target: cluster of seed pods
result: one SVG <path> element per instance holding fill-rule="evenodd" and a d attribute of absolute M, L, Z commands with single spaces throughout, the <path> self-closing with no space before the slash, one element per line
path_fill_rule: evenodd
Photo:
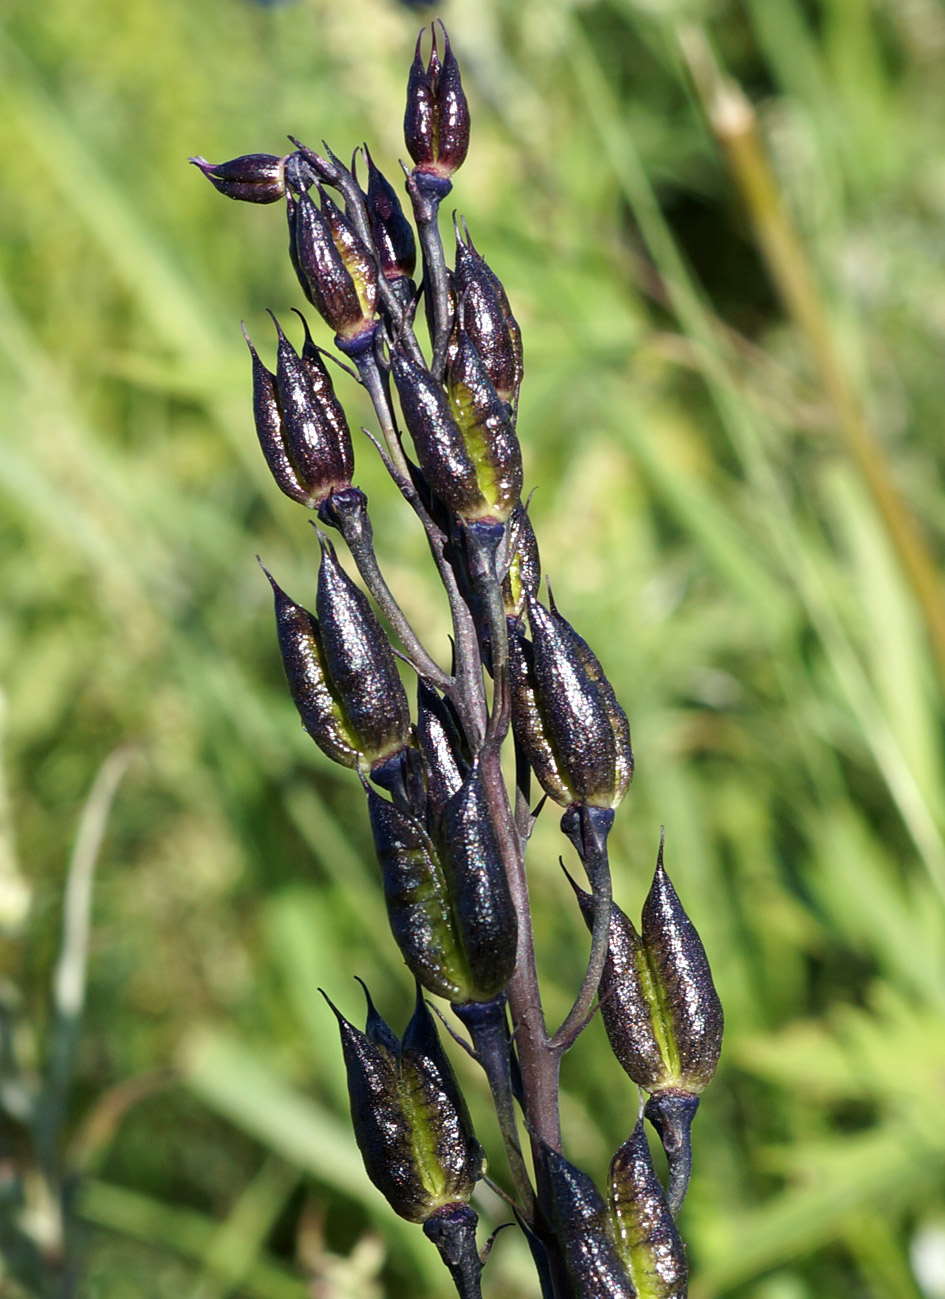
<path fill-rule="evenodd" d="M 313 613 L 291 599 L 271 576 L 279 644 L 289 687 L 305 730 L 330 759 L 355 771 L 362 782 L 392 934 L 417 986 L 416 1008 L 400 1040 L 370 1002 L 363 1033 L 337 1010 L 355 1133 L 369 1177 L 401 1216 L 423 1225 L 463 1297 L 480 1296 L 487 1248 L 479 1250 L 472 1198 L 485 1166 L 468 1111 L 424 997 L 431 994 L 450 1003 L 488 1080 L 509 1162 L 508 1197 L 535 1259 L 543 1299 L 681 1299 L 687 1288 L 686 1254 L 674 1222 L 689 1183 L 691 1120 L 719 1058 L 723 1017 L 701 942 L 663 867 L 663 844 L 638 931 L 611 897 L 607 836 L 634 774 L 629 724 L 595 653 L 539 589 L 540 556 L 523 493 L 523 465 L 516 429 L 523 365 L 521 334 L 502 285 L 455 216 L 455 257 L 447 264 L 438 212 L 468 151 L 469 111 L 454 53 L 441 23 L 424 63 L 421 33 L 408 81 L 404 136 L 413 167 L 404 169 L 413 224 L 365 146 L 346 167 L 325 145 L 322 155 L 298 142 L 287 156 L 251 154 L 218 165 L 191 159 L 222 194 L 241 201 L 286 204 L 290 257 L 304 295 L 331 330 L 348 369 L 370 395 L 380 430 L 374 446 L 424 530 L 451 611 L 452 649 L 447 668 L 420 643 L 382 575 L 365 494 L 356 484 L 352 436 L 327 363 L 303 316 L 299 351 L 276 320 L 276 363 L 270 372 L 250 340 L 255 424 L 262 452 L 280 490 L 316 514 L 321 555 Z M 523 855 L 535 818 L 547 799 L 563 808 L 561 827 L 585 868 L 589 890 L 570 880 L 592 939 L 587 972 L 570 1013 L 557 1031 L 548 1031 L 541 1012 Z M 563 1154 L 557 1104 L 558 1064 L 591 1018 L 599 1007 L 613 1055 L 647 1100 L 625 1143 L 614 1155 L 604 1193 Z M 665 1189 L 653 1167 L 643 1117 L 661 1139 L 669 1167 Z M 339 532 L 371 600 L 349 575 L 323 528 Z M 506 739 L 516 751 L 516 789 L 510 798 L 499 759 Z M 416 706 L 411 710 L 397 656 L 416 677 Z M 430 340 L 426 354 L 414 329 L 421 302 Z M 532 811 L 532 777 L 545 795 Z"/>

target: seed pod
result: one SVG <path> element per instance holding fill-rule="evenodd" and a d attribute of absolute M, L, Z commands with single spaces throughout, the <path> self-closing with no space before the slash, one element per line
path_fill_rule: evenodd
<path fill-rule="evenodd" d="M 278 639 L 289 689 L 306 731 L 328 757 L 346 767 L 357 767 L 361 755 L 357 739 L 352 732 L 342 708 L 331 687 L 324 655 L 318 624 L 309 612 L 292 601 L 266 571 L 274 594 Z"/>
<path fill-rule="evenodd" d="M 591 1179 L 550 1147 L 543 1146 L 542 1157 L 549 1194 L 547 1208 L 574 1292 L 584 1299 L 636 1299 L 637 1294 L 618 1252 L 613 1225 L 604 1201 Z"/>
<path fill-rule="evenodd" d="M 455 291 L 461 306 L 461 323 L 472 341 L 501 400 L 516 411 L 523 372 L 523 358 L 520 328 L 511 310 L 504 287 L 474 246 L 467 230 L 464 241 L 457 221 L 454 225 L 456 237 L 456 251 L 454 277 Z"/>
<path fill-rule="evenodd" d="M 462 86 L 458 64 L 452 52 L 445 27 L 440 23 L 444 44 L 442 65 L 438 55 L 435 28 L 431 28 L 432 46 L 429 64 L 424 68 L 421 54 L 422 30 L 418 38 L 414 61 L 409 74 L 404 129 L 407 149 L 416 165 L 416 170 L 447 179 L 458 170 L 465 158 L 468 148 L 470 121 L 468 106 Z"/>
<path fill-rule="evenodd" d="M 368 167 L 367 210 L 380 268 L 386 279 L 391 280 L 412 276 L 416 265 L 416 244 L 413 229 L 405 217 L 396 191 L 375 165 L 365 145 L 364 151 Z"/>
<path fill-rule="evenodd" d="M 491 518 L 505 523 L 519 501 L 523 478 L 521 451 L 506 405 L 499 397 L 473 343 L 461 326 L 449 364 L 446 385 L 453 416 L 460 431 L 469 456 L 476 468 L 479 491 L 488 504 Z"/>
<path fill-rule="evenodd" d="M 454 920 L 444 869 L 428 834 L 417 819 L 368 789 L 369 816 L 381 872 L 389 921 L 393 935 L 408 968 L 421 985 L 430 993 L 460 1003 L 473 999 L 473 983 Z"/>
<path fill-rule="evenodd" d="M 473 405 L 469 398 L 472 390 L 465 382 L 468 377 L 472 383 L 472 369 L 457 371 L 455 391 L 458 402 L 465 403 L 462 428 L 453 415 L 456 408 L 429 372 L 420 368 L 400 349 L 392 351 L 392 369 L 406 424 L 414 443 L 421 470 L 432 492 L 455 514 L 469 524 L 484 522 L 490 524 L 505 523 L 518 499 L 521 483 L 521 460 L 518 446 L 507 420 L 502 425 L 493 422 L 494 408 L 489 408 L 489 393 L 480 386 L 476 390 L 482 404 Z M 488 384 L 488 378 L 480 371 L 480 377 Z"/>
<path fill-rule="evenodd" d="M 444 806 L 438 837 L 449 895 L 462 946 L 474 985 L 473 994 L 465 999 L 479 1002 L 491 1001 L 504 990 L 515 969 L 517 948 L 517 917 L 503 866 L 478 763 L 474 763 L 471 771 L 460 788 Z"/>
<path fill-rule="evenodd" d="M 608 952 L 600 987 L 601 1012 L 613 1052 L 634 1083 L 653 1093 L 676 1089 L 692 1095 L 701 1092 L 714 1075 L 721 1048 L 723 1014 L 700 938 L 686 914 L 664 869 L 662 843 L 654 878 L 643 909 L 641 935 L 618 905 L 613 904 Z M 590 924 L 591 896 L 574 886 L 586 922 Z"/>
<path fill-rule="evenodd" d="M 448 398 L 429 372 L 419 367 L 400 349 L 391 352 L 392 373 L 397 387 L 405 422 L 413 440 L 420 466 L 429 487 L 448 509 L 463 518 L 472 519 L 489 517 L 489 507 L 479 488 L 475 463 L 470 458 L 460 431 L 453 418 Z"/>
<path fill-rule="evenodd" d="M 459 790 L 468 769 L 456 725 L 445 703 L 421 677 L 418 682 L 418 705 L 417 738 L 424 764 L 428 816 L 436 821 L 447 800 Z"/>
<path fill-rule="evenodd" d="M 611 1163 L 609 1177 L 609 1205 L 616 1233 L 617 1249 L 639 1295 L 651 1299 L 686 1299 L 688 1270 L 685 1251 L 661 1185 L 653 1168 L 642 1120 L 638 1120 L 630 1138 L 616 1153 Z"/>
<path fill-rule="evenodd" d="M 356 291 L 365 321 L 372 322 L 375 312 L 377 293 L 377 268 L 374 258 L 345 216 L 324 189 L 320 187 L 321 207 L 337 251 L 350 275 Z"/>
<path fill-rule="evenodd" d="M 409 706 L 389 643 L 365 595 L 358 589 L 339 564 L 333 547 L 327 539 L 319 536 L 322 553 L 316 601 L 324 659 L 334 692 L 341 704 L 349 727 L 367 761 L 374 764 L 403 749 L 410 736 Z"/>
<path fill-rule="evenodd" d="M 416 1009 L 401 1043 L 376 1012 L 368 996 L 368 1033 L 360 1033 L 325 996 L 339 1023 L 347 1074 L 353 1127 L 368 1176 L 400 1216 L 421 1224 L 446 1206 L 467 1203 L 484 1168 L 483 1154 L 473 1134 L 468 1112 L 447 1059 L 440 1046 L 432 1020 L 418 989 Z"/>
<path fill-rule="evenodd" d="M 372 320 L 367 319 L 357 287 L 342 255 L 336 245 L 329 222 L 308 193 L 303 193 L 287 205 L 290 236 L 290 254 L 303 291 L 338 337 L 343 340 L 352 340 L 372 327 Z"/>
<path fill-rule="evenodd" d="M 219 192 L 233 199 L 263 204 L 274 203 L 285 196 L 285 158 L 266 154 L 249 154 L 218 164 L 212 164 L 200 156 L 189 158 L 191 163 L 198 167 Z"/>
<path fill-rule="evenodd" d="M 350 434 L 342 408 L 335 397 L 327 371 L 312 346 L 306 325 L 307 350 L 300 358 L 273 317 L 279 337 L 277 371 L 274 376 L 264 367 L 244 330 L 252 358 L 254 413 L 259 442 L 275 481 L 286 495 L 314 510 L 329 494 L 349 488 L 354 465 Z"/>
<path fill-rule="evenodd" d="M 533 640 L 529 648 L 520 628 L 509 636 L 510 680 L 513 725 L 517 736 L 546 794 L 564 807 L 576 802 L 601 807 L 616 807 L 626 793 L 632 771 L 629 726 L 595 656 L 585 642 L 557 612 L 546 610 L 533 596 L 525 594 Z"/>
<path fill-rule="evenodd" d="M 509 533 L 509 550 L 512 556 L 510 566 L 502 581 L 502 594 L 507 619 L 519 619 L 524 611 L 527 595 L 537 596 L 540 580 L 540 560 L 536 536 L 525 506 L 519 503 L 512 512 Z"/>

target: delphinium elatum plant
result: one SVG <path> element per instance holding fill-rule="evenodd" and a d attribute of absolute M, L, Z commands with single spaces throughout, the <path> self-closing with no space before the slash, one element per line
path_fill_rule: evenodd
<path fill-rule="evenodd" d="M 285 204 L 291 259 L 304 295 L 330 329 L 349 374 L 365 387 L 377 418 L 376 451 L 423 529 L 449 605 L 452 648 L 441 662 L 422 645 L 391 592 L 377 558 L 367 498 L 357 485 L 351 434 L 326 356 L 302 316 L 300 348 L 275 318 L 275 369 L 270 370 L 249 338 L 256 433 L 281 491 L 314 513 L 321 555 L 313 613 L 295 601 L 270 577 L 285 675 L 305 730 L 329 758 L 353 770 L 364 789 L 391 930 L 417 986 L 415 1010 L 399 1039 L 367 999 L 366 1027 L 357 1028 L 330 1002 L 340 1029 L 355 1134 L 369 1177 L 399 1215 L 424 1227 L 464 1299 L 480 1295 L 488 1244 L 477 1242 L 476 1183 L 485 1176 L 484 1158 L 426 998 L 448 1001 L 488 1082 L 509 1168 L 492 1173 L 530 1247 L 544 1299 L 681 1299 L 687 1291 L 687 1258 L 674 1221 L 689 1180 L 691 1120 L 719 1057 L 723 1017 L 701 942 L 664 869 L 662 843 L 639 929 L 612 900 L 607 838 L 634 771 L 628 721 L 594 651 L 540 589 L 539 551 L 523 494 L 522 458 L 515 430 L 523 375 L 521 334 L 502 285 L 458 219 L 452 266 L 445 255 L 438 214 L 468 151 L 470 116 L 455 55 L 440 23 L 424 60 L 422 32 L 408 79 L 404 137 L 413 166 L 404 168 L 411 224 L 391 183 L 363 147 L 347 168 L 326 145 L 322 154 L 300 143 L 287 156 L 249 155 L 216 165 L 192 159 L 221 194 L 247 202 Z M 561 828 L 582 862 L 588 888 L 570 881 L 591 937 L 586 976 L 562 1025 L 550 1029 L 542 1012 L 524 856 L 536 815 L 548 800 L 562 808 Z M 598 1007 L 616 1060 L 648 1100 L 612 1163 L 604 1190 L 568 1160 L 562 1146 L 558 1099 L 559 1065 Z M 643 1118 L 653 1126 L 668 1157 L 665 1188 L 652 1166 Z M 329 536 L 339 533 L 370 600 L 352 579 Z M 510 793 L 500 760 L 506 740 L 514 749 L 515 789 Z M 417 678 L 412 711 L 397 659 Z M 424 317 L 428 342 L 418 338 L 417 315 Z"/>

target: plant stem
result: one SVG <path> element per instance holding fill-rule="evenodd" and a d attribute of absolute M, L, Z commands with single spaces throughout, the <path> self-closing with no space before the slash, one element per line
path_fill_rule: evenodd
<path fill-rule="evenodd" d="M 570 809 L 562 819 L 562 827 L 578 848 L 591 886 L 593 902 L 591 952 L 581 988 L 572 1008 L 561 1026 L 549 1041 L 549 1048 L 562 1054 L 568 1050 L 589 1021 L 589 1014 L 599 987 L 607 955 L 612 907 L 612 889 L 606 838 L 613 821 L 612 809 L 591 808 L 583 804 L 573 818 Z M 578 821 L 572 836 L 565 827 L 569 819 Z"/>
<path fill-rule="evenodd" d="M 938 569 L 913 515 L 895 483 L 890 464 L 858 398 L 842 360 L 822 296 L 802 244 L 788 214 L 761 138 L 754 108 L 735 81 L 720 74 L 702 29 L 696 27 L 684 29 L 680 40 L 710 122 L 726 154 L 750 216 L 762 252 L 774 282 L 795 323 L 806 336 L 826 394 L 835 412 L 838 432 L 865 483 L 917 600 L 941 682 L 945 683 L 945 594 Z"/>
<path fill-rule="evenodd" d="M 442 380 L 452 320 L 447 268 L 438 223 L 440 202 L 451 189 L 449 182 L 440 182 L 440 186 L 446 185 L 442 192 L 434 192 L 430 185 L 434 178 L 413 172 L 408 174 L 407 190 L 412 202 L 421 250 L 425 293 L 432 308 L 432 335 L 433 357 L 429 370 L 437 380 Z"/>

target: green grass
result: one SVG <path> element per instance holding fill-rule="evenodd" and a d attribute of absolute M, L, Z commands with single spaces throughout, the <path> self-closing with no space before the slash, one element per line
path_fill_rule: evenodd
<path fill-rule="evenodd" d="M 478 245 L 504 280 L 524 331 L 526 358 L 520 425 L 536 528 L 560 608 L 595 647 L 632 721 L 639 774 L 614 831 L 615 896 L 630 914 L 640 909 L 665 823 L 667 868 L 704 939 L 728 1016 L 722 1066 L 695 1126 L 695 1175 L 683 1217 L 696 1299 L 921 1299 L 908 1252 L 918 1230 L 945 1226 L 945 875 L 942 683 L 919 603 L 849 445 L 804 319 L 782 307 L 739 190 L 686 69 L 696 23 L 757 108 L 762 136 L 834 359 L 937 568 L 943 555 L 942 408 L 945 22 L 935 1 L 605 0 L 575 6 L 556 0 L 443 5 L 473 104 L 473 146 L 454 193 Z M 130 744 L 135 754 L 111 805 L 95 883 L 85 1011 L 59 1146 L 75 1187 L 83 1296 L 304 1296 L 304 1267 L 340 1295 L 446 1294 L 445 1274 L 420 1232 L 396 1220 L 364 1177 L 348 1124 L 338 1037 L 318 985 L 354 1016 L 361 975 L 398 1032 L 410 1014 L 410 983 L 387 931 L 359 788 L 305 740 L 284 689 L 257 552 L 296 599 L 312 599 L 316 555 L 305 518 L 269 484 L 252 429 L 241 317 L 270 356 L 265 310 L 299 306 L 280 211 L 227 204 L 185 161 L 281 148 L 287 132 L 345 153 L 366 137 L 380 166 L 396 175 L 403 90 L 418 17 L 387 0 L 312 0 L 269 10 L 240 0 L 10 1 L 0 22 L 0 678 L 5 702 L 0 838 L 4 1102 L 20 1167 L 31 1172 L 26 1107 L 67 1031 L 52 1004 L 66 870 L 83 807 L 107 755 Z M 595 1023 L 565 1063 L 563 1110 L 568 1155 L 598 1176 L 630 1129 L 637 1101 Z M 423 637 L 443 651 L 445 619 L 421 542 L 365 443 L 358 460 L 388 578 Z M 564 1014 L 578 981 L 587 937 L 556 864 L 560 838 L 549 815 L 531 849 L 532 893 L 550 1015 Z M 0 1292 L 42 1294 L 35 1240 L 56 1224 L 31 1174 L 22 1186 L 34 1216 L 19 1218 L 9 1180 Z M 527 1260 L 509 1232 L 499 1237 L 486 1278 L 494 1296 L 531 1293 Z M 482 1140 L 502 1163 L 476 1073 L 459 1059 Z M 368 407 L 350 392 L 352 425 L 368 422 Z"/>

